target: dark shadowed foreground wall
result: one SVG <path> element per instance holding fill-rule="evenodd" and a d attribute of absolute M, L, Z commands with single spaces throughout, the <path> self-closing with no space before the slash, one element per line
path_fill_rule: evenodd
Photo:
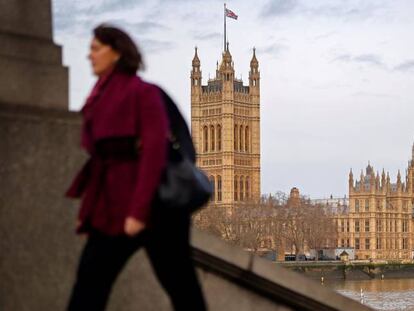
<path fill-rule="evenodd" d="M 52 107 L 67 110 L 68 106 L 68 69 L 62 65 L 61 48 L 53 42 L 52 35 L 51 0 L 0 0 L 0 102 L 12 103 L 16 105 L 33 105 L 45 107 Z"/>

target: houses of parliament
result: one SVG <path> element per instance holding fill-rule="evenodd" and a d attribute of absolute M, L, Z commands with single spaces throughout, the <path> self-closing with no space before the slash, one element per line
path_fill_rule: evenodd
<path fill-rule="evenodd" d="M 396 183 L 392 183 L 389 174 L 383 170 L 381 175 L 369 164 L 366 168 L 365 173 L 361 172 L 359 180 L 354 180 L 352 169 L 349 174 L 349 206 L 345 213 L 337 215 L 338 229 L 338 247 L 351 247 L 355 249 L 355 259 L 413 259 L 414 241 L 413 237 L 414 229 L 413 211 L 414 197 L 414 146 L 413 144 L 411 159 L 408 163 L 404 180 L 398 170 Z"/>
<path fill-rule="evenodd" d="M 205 86 L 202 82 L 201 62 L 196 47 L 191 69 L 191 132 L 197 155 L 197 166 L 206 172 L 214 188 L 214 194 L 206 208 L 220 208 L 231 213 L 232 209 L 248 201 L 259 201 L 261 196 L 260 179 L 261 170 L 260 161 L 260 71 L 255 49 L 251 58 L 248 85 L 244 85 L 242 80 L 236 78 L 233 59 L 227 44 L 222 54 L 221 63 L 217 62 L 215 77 L 208 80 Z M 381 175 L 369 164 L 358 180 L 354 180 L 352 169 L 349 175 L 349 195 L 345 209 L 337 209 L 333 216 L 337 229 L 337 247 L 353 248 L 355 252 L 355 259 L 390 259 L 401 260 L 413 258 L 414 236 L 413 204 L 414 200 L 414 145 L 404 181 L 399 171 L 395 184 L 391 182 L 389 175 L 383 171 Z"/>
<path fill-rule="evenodd" d="M 207 85 L 203 85 L 202 80 L 201 62 L 196 47 L 194 57 L 192 61 L 191 80 L 191 131 L 197 155 L 197 166 L 207 173 L 214 188 L 214 195 L 209 204 L 210 206 L 226 208 L 230 210 L 239 203 L 252 200 L 259 200 L 261 195 L 260 186 L 260 78 L 259 65 L 254 48 L 250 63 L 249 84 L 244 85 L 242 80 L 236 79 L 233 59 L 228 44 L 222 54 L 221 62 L 217 64 L 215 78 L 207 80 Z"/>

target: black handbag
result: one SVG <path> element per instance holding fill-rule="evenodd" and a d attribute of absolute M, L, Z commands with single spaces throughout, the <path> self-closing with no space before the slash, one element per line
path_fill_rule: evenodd
<path fill-rule="evenodd" d="M 206 175 L 194 164 L 190 158 L 186 157 L 184 152 L 182 152 L 180 144 L 175 140 L 170 141 L 168 162 L 161 179 L 161 182 L 157 190 L 157 201 L 161 209 L 170 209 L 168 210 L 179 209 L 190 214 L 201 208 L 208 201 L 212 194 L 212 187 L 210 182 Z"/>
<path fill-rule="evenodd" d="M 170 126 L 170 134 L 167 165 L 163 173 L 156 195 L 157 202 L 161 209 L 172 210 L 181 210 L 190 214 L 201 208 L 210 198 L 213 192 L 212 186 L 208 178 L 195 164 L 195 151 L 191 136 L 185 121 L 173 100 L 160 88 L 159 89 L 162 95 L 166 110 L 168 114 Z"/>

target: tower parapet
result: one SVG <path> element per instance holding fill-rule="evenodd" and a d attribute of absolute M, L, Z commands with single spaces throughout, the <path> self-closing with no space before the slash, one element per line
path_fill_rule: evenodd
<path fill-rule="evenodd" d="M 403 183 L 400 170 L 398 170 L 396 183 L 391 183 L 389 172 L 388 171 L 386 175 L 384 170 L 382 171 L 381 180 L 378 171 L 375 175 L 373 167 L 369 164 L 366 169 L 365 174 L 361 169 L 360 179 L 354 182 L 352 171 L 352 168 L 349 175 L 349 191 L 355 193 L 388 193 L 407 192 L 412 191 L 412 177 L 410 177 L 410 173 L 412 176 L 412 168 L 409 167 L 406 171 L 406 175 Z"/>

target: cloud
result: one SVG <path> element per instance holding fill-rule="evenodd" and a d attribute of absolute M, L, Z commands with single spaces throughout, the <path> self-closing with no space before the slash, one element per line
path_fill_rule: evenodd
<path fill-rule="evenodd" d="M 139 45 L 145 53 L 152 52 L 154 53 L 168 51 L 176 47 L 176 44 L 172 41 L 167 41 L 148 39 L 139 39 L 135 40 L 137 41 Z"/>
<path fill-rule="evenodd" d="M 223 35 L 221 33 L 215 32 L 212 32 L 208 33 L 197 33 L 193 35 L 193 39 L 198 40 L 204 41 L 205 40 L 219 40 L 221 39 Z"/>
<path fill-rule="evenodd" d="M 171 29 L 159 22 L 154 22 L 149 19 L 147 20 L 142 17 L 137 21 L 134 20 L 131 22 L 126 19 L 116 18 L 114 19 L 106 18 L 104 12 L 109 10 L 116 11 L 124 11 L 137 6 L 133 1 L 123 1 L 105 0 L 91 6 L 75 1 L 71 2 L 67 1 L 58 2 L 54 7 L 54 30 L 59 34 L 80 37 L 92 36 L 92 29 L 104 21 L 117 27 L 123 29 L 133 36 L 136 41 L 148 52 L 158 52 L 175 47 L 174 43 L 168 40 L 163 41 L 158 39 L 148 38 L 146 36 L 151 36 L 153 32 L 167 31 Z"/>
<path fill-rule="evenodd" d="M 395 72 L 396 71 L 407 72 L 414 72 L 414 60 L 409 60 L 404 62 L 394 67 Z"/>
<path fill-rule="evenodd" d="M 332 60 L 335 61 L 339 61 L 350 62 L 352 60 L 352 56 L 349 54 L 341 54 L 339 55 Z"/>
<path fill-rule="evenodd" d="M 314 40 L 317 40 L 329 38 L 337 34 L 337 32 L 335 31 L 331 31 L 329 32 L 323 33 L 314 37 Z"/>
<path fill-rule="evenodd" d="M 162 24 L 154 22 L 147 21 L 137 22 L 129 22 L 124 20 L 118 19 L 114 19 L 112 20 L 108 20 L 108 22 L 118 26 L 121 27 L 125 28 L 127 30 L 143 35 L 147 34 L 151 32 L 159 30 L 162 31 L 169 30 L 170 28 Z"/>
<path fill-rule="evenodd" d="M 346 20 L 351 19 L 365 19 L 372 16 L 378 11 L 384 9 L 384 7 L 376 3 L 371 2 L 359 3 L 355 3 L 353 4 L 349 2 L 340 2 L 336 4 L 324 5 L 316 7 L 311 7 L 303 8 L 303 12 L 311 15 L 318 16 L 334 18 L 342 18 Z"/>
<path fill-rule="evenodd" d="M 89 6 L 86 6 L 81 3 L 74 1 L 54 1 L 53 10 L 54 31 L 58 33 L 68 34 L 85 35 L 91 32 L 93 26 L 95 26 L 98 19 L 98 15 L 93 12 L 93 7 Z"/>
<path fill-rule="evenodd" d="M 400 97 L 395 95 L 382 93 L 376 93 L 364 92 L 361 91 L 351 94 L 351 96 L 356 97 L 371 97 L 385 99 L 400 99 Z"/>
<path fill-rule="evenodd" d="M 94 5 L 89 9 L 89 13 L 96 14 L 101 14 L 110 12 L 111 13 L 122 11 L 130 10 L 141 5 L 143 1 L 125 0 L 103 0 Z"/>
<path fill-rule="evenodd" d="M 371 17 L 381 11 L 385 12 L 387 9 L 383 2 L 365 1 L 367 2 L 353 1 L 330 0 L 321 5 L 317 5 L 314 1 L 292 0 L 269 0 L 262 10 L 260 15 L 267 18 L 272 17 L 276 17 L 286 15 L 302 15 L 310 17 L 340 18 L 345 20 L 356 19 L 366 19 Z"/>
<path fill-rule="evenodd" d="M 103 20 L 110 21 L 110 19 L 106 18 L 108 12 L 109 13 L 124 12 L 143 5 L 146 1 L 120 0 L 106 0 L 94 1 L 91 6 L 88 2 L 61 0 L 59 1 L 55 0 L 53 7 L 54 29 L 58 32 L 68 32 L 85 33 L 95 26 Z M 153 24 L 151 28 L 156 28 L 157 23 L 143 22 L 142 25 L 149 27 Z M 116 20 L 120 24 L 124 24 L 124 21 Z"/>
<path fill-rule="evenodd" d="M 289 14 L 294 11 L 298 4 L 297 0 L 270 0 L 263 8 L 261 12 L 261 16 L 265 17 L 269 17 L 285 15 Z"/>
<path fill-rule="evenodd" d="M 386 66 L 379 55 L 373 54 L 363 54 L 355 55 L 344 53 L 346 54 L 341 54 L 334 58 L 333 61 L 339 61 L 351 63 L 349 62 L 371 65 L 381 67 L 386 67 Z"/>
<path fill-rule="evenodd" d="M 58 32 L 65 32 L 72 28 L 76 25 L 78 20 L 85 15 L 86 9 L 81 7 L 74 2 L 64 2 L 66 1 L 59 2 L 55 1 L 53 8 L 53 14 L 54 30 Z"/>
<path fill-rule="evenodd" d="M 258 52 L 265 54 L 269 54 L 272 56 L 276 56 L 289 48 L 286 45 L 278 43 L 274 43 L 263 47 L 258 47 Z"/>
<path fill-rule="evenodd" d="M 384 66 L 384 64 L 382 61 L 380 56 L 373 54 L 362 54 L 360 55 L 354 56 L 353 61 L 360 63 L 362 63 L 380 66 Z"/>

